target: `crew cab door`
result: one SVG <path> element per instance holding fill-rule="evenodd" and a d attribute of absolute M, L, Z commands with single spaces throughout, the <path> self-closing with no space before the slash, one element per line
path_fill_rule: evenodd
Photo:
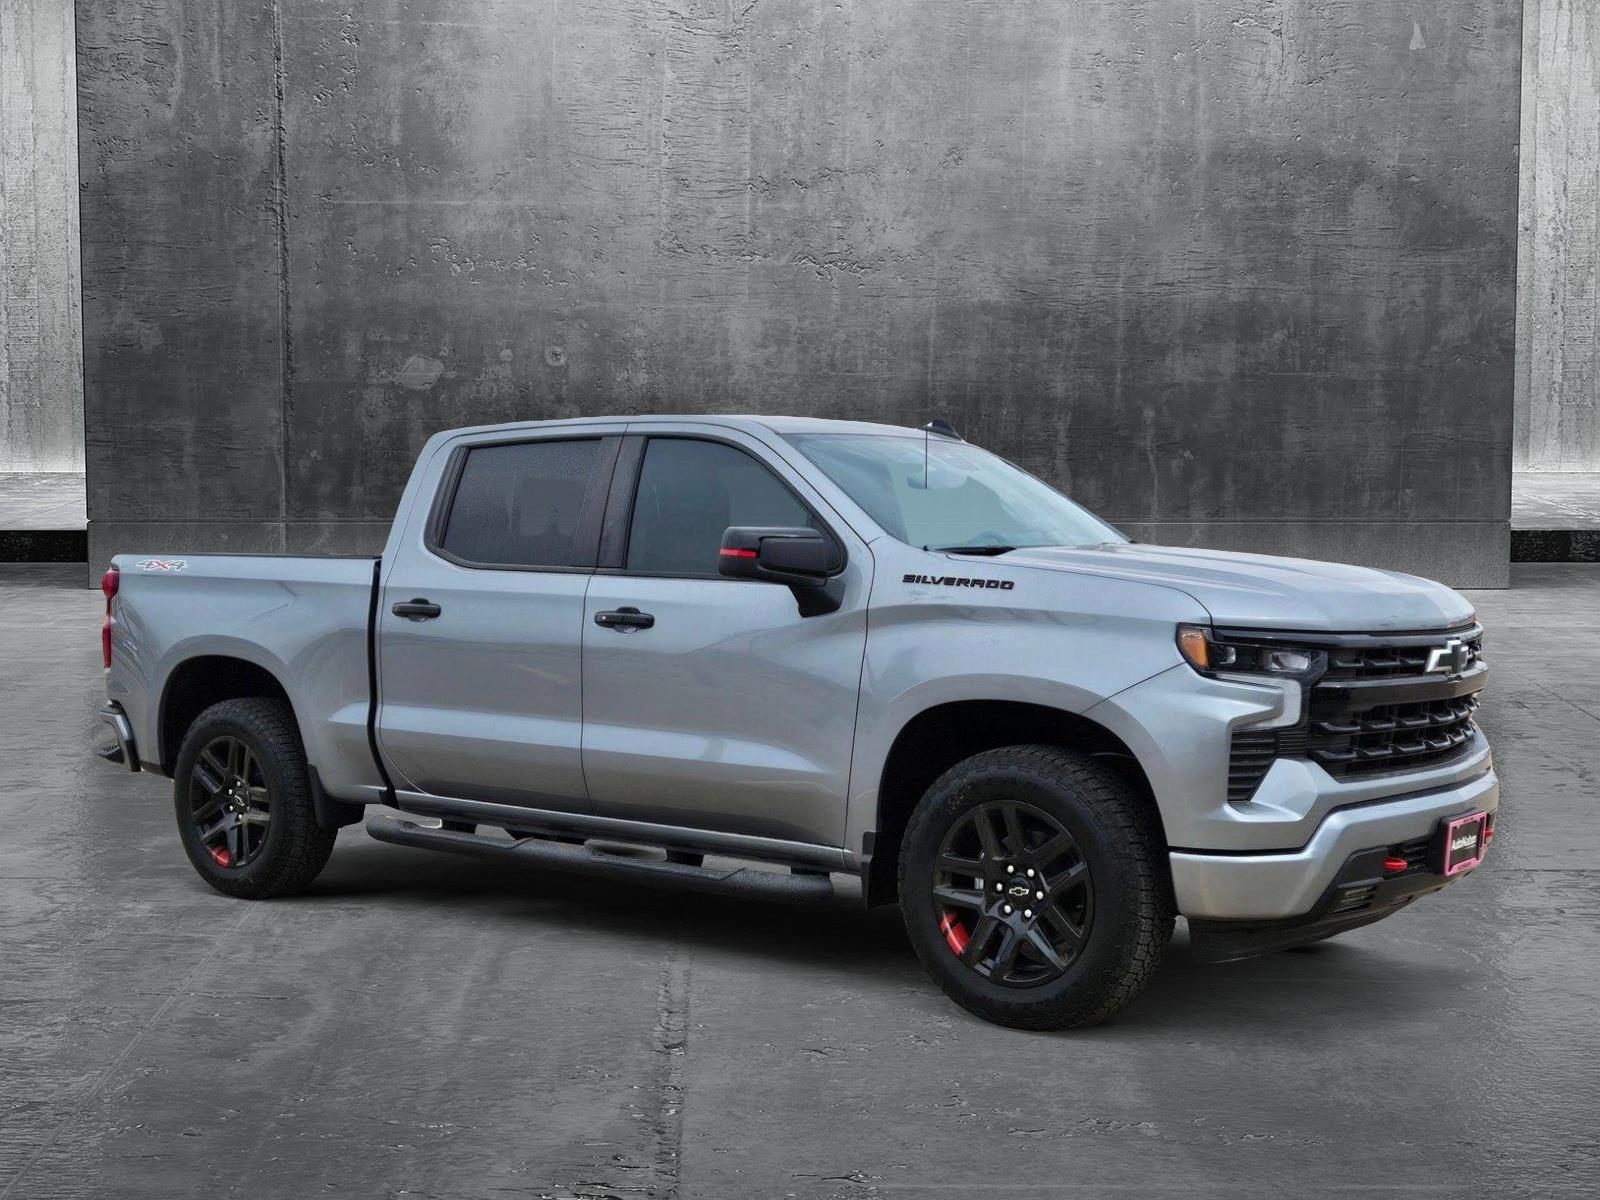
<path fill-rule="evenodd" d="M 693 434 L 680 425 L 639 437 L 634 424 L 618 461 L 597 572 L 590 585 L 583 628 L 583 763 L 593 810 L 599 815 L 829 845 L 842 842 L 856 708 L 865 641 L 871 555 L 796 472 L 753 438 L 717 427 Z M 723 532 L 734 525 L 812 525 L 838 540 L 846 553 L 842 608 L 826 614 L 802 618 L 794 593 L 782 585 L 724 578 L 717 571 Z"/>
<path fill-rule="evenodd" d="M 510 440 L 467 436 L 451 448 L 427 514 L 413 516 L 383 580 L 377 614 L 379 680 L 378 741 L 399 788 L 439 796 L 571 811 L 588 809 L 581 760 L 581 648 L 584 596 L 593 569 L 610 477 L 621 437 L 564 429 Z"/>

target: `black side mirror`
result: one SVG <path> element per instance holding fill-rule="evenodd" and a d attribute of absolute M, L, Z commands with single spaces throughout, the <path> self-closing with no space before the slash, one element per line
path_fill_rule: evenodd
<path fill-rule="evenodd" d="M 836 542 L 820 531 L 807 527 L 729 527 L 725 532 L 719 554 L 719 572 L 726 577 L 786 584 L 794 593 L 804 617 L 837 610 L 842 602 L 842 590 L 832 585 L 844 566 L 843 555 Z"/>

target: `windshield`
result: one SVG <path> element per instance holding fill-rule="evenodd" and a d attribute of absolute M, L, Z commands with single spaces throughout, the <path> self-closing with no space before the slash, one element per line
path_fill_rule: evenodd
<path fill-rule="evenodd" d="M 1083 545 L 1127 541 L 1120 534 L 1046 484 L 984 449 L 939 437 L 917 438 L 889 435 L 837 434 L 792 434 L 787 439 L 883 527 L 894 538 L 925 549 Z"/>

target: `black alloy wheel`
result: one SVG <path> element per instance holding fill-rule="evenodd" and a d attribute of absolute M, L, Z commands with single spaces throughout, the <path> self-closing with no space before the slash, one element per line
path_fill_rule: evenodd
<path fill-rule="evenodd" d="M 981 977 L 1006 987 L 1025 988 L 1050 982 L 1066 972 L 1087 942 L 1094 913 L 1094 890 L 1089 865 L 1079 845 L 1063 824 L 1037 806 L 1013 800 L 996 800 L 974 806 L 949 828 L 934 864 L 932 893 L 941 910 L 939 928 L 951 952 Z"/>
<path fill-rule="evenodd" d="M 1080 1027 L 1106 1020 L 1131 1002 L 1151 979 L 1170 938 L 1175 916 L 1165 840 L 1156 806 L 1121 767 L 1064 747 L 1022 743 L 979 752 L 951 766 L 929 786 L 907 821 L 899 849 L 898 894 L 907 933 L 921 962 L 948 997 L 983 1019 L 1018 1028 L 1041 1030 Z"/>
<path fill-rule="evenodd" d="M 265 846 L 272 815 L 271 793 L 259 760 L 246 742 L 230 734 L 213 737 L 199 751 L 189 776 L 190 819 L 200 843 L 216 865 L 226 869 L 241 869 L 257 858 Z"/>
<path fill-rule="evenodd" d="M 200 713 L 184 733 L 172 772 L 175 816 L 183 849 L 194 868 L 209 885 L 227 895 L 249 899 L 263 899 L 303 892 L 328 861 L 339 829 L 318 821 L 311 772 L 290 705 L 273 697 L 241 697 L 218 702 Z"/>

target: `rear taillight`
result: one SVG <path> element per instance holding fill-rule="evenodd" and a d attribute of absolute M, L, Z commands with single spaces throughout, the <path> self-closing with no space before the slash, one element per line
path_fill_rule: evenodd
<path fill-rule="evenodd" d="M 112 660 L 112 625 L 111 608 L 112 602 L 118 591 L 120 580 L 119 568 L 112 567 L 103 574 L 100 586 L 105 598 L 105 613 L 102 625 L 101 635 L 103 662 L 104 667 L 109 668 Z"/>

